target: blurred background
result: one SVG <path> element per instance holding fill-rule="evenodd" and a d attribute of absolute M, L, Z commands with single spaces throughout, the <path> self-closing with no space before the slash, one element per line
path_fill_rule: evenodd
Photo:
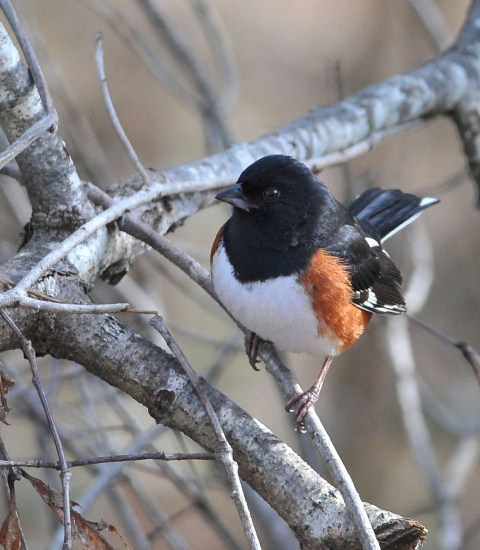
<path fill-rule="evenodd" d="M 358 0 L 351 2 L 266 0 L 259 2 L 110 0 L 19 0 L 14 4 L 40 59 L 60 115 L 60 130 L 82 178 L 106 188 L 135 171 L 112 129 L 103 104 L 94 57 L 95 33 L 104 32 L 105 64 L 110 91 L 121 122 L 144 165 L 161 170 L 192 161 L 236 141 L 248 141 L 269 133 L 318 106 L 329 104 L 394 75 L 407 72 L 438 54 L 439 44 L 451 45 L 465 18 L 468 0 L 438 0 L 434 3 L 402 0 Z M 375 318 L 363 339 L 334 363 L 316 408 L 364 500 L 419 521 L 428 527 L 427 550 L 446 548 L 446 531 L 462 535 L 461 549 L 480 549 L 480 479 L 479 472 L 480 390 L 472 370 L 459 351 L 418 326 L 399 319 Z M 368 186 L 390 187 L 441 198 L 442 203 L 424 214 L 422 220 L 389 242 L 388 251 L 402 270 L 415 315 L 442 332 L 480 350 L 479 215 L 475 208 L 476 191 L 465 170 L 465 159 L 452 122 L 438 119 L 394 137 L 345 167 L 329 168 L 319 174 L 339 199 L 345 201 Z M 97 522 L 102 518 L 116 526 L 131 548 L 223 549 L 248 547 L 221 471 L 213 464 L 146 464 L 112 465 L 73 470 L 72 498 L 82 504 L 82 515 Z M 160 310 L 196 370 L 300 453 L 328 480 L 325 468 L 310 447 L 308 438 L 295 433 L 278 388 L 264 369 L 254 373 L 245 358 L 241 334 L 215 303 L 172 265 L 154 253 L 139 258 L 128 275 L 115 288 L 100 282 L 92 295 L 97 302 L 128 301 L 135 307 Z M 174 452 L 198 447 L 180 435 L 155 425 L 145 409 L 75 365 L 46 358 L 40 364 L 50 403 L 71 458 L 157 449 Z M 5 367 L 18 383 L 9 393 L 9 426 L 0 425 L 0 433 L 12 459 L 55 459 L 55 451 L 30 379 L 29 368 L 20 351 L 4 354 Z M 17 485 L 19 510 L 30 548 L 61 548 L 57 520 L 25 481 Z M 14 255 L 30 213 L 27 196 L 15 180 L 3 176 L 0 187 L 1 261 Z M 229 214 L 227 207 L 218 204 L 192 217 L 170 237 L 206 267 L 213 235 Z M 247 492 L 265 550 L 299 548 L 285 526 L 259 497 Z M 208 83 L 206 91 L 171 49 L 163 27 L 154 24 L 147 6 L 153 6 L 188 51 Z M 405 418 L 401 371 L 420 393 L 428 438 L 423 436 L 416 415 Z M 311 386 L 320 366 L 319 359 L 299 355 L 286 358 L 304 388 Z M 146 320 L 129 317 L 124 320 L 159 345 L 163 345 Z M 218 125 L 199 113 L 198 104 L 208 104 L 209 92 L 218 108 Z M 32 473 L 58 488 L 58 474 L 39 470 Z M 452 520 L 444 526 L 445 508 L 437 498 L 448 494 Z M 435 461 L 420 467 L 422 452 L 433 450 Z M 441 15 L 436 40 L 427 25 Z M 2 493 L 0 518 L 7 513 Z M 114 547 L 123 547 L 118 538 L 111 538 Z"/>

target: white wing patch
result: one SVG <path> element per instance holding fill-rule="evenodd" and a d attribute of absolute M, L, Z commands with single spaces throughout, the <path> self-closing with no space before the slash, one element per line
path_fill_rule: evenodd
<path fill-rule="evenodd" d="M 354 302 L 355 305 L 360 308 L 377 314 L 394 315 L 405 313 L 406 309 L 404 305 L 398 304 L 379 304 L 378 299 L 373 289 L 371 288 L 364 291 L 354 293 L 354 299 L 359 300 Z M 368 293 L 367 298 L 359 301 L 364 293 Z"/>
<path fill-rule="evenodd" d="M 369 244 L 370 248 L 373 248 L 380 247 L 380 243 L 374 239 L 370 237 L 365 237 L 366 242 Z"/>

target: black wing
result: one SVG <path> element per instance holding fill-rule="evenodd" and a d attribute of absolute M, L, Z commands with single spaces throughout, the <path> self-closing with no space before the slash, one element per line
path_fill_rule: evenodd
<path fill-rule="evenodd" d="M 402 277 L 400 272 L 376 239 L 366 236 L 357 223 L 353 219 L 351 223 L 341 225 L 335 235 L 331 237 L 327 249 L 332 254 L 343 259 L 349 268 L 354 292 L 352 302 L 358 307 L 377 314 L 392 315 L 402 314 L 406 311 L 405 302 L 401 290 Z"/>

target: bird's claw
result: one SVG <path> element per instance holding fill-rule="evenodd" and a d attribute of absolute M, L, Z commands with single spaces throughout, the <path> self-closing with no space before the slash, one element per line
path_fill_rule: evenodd
<path fill-rule="evenodd" d="M 260 361 L 257 356 L 258 354 L 258 349 L 261 339 L 256 333 L 252 332 L 248 332 L 245 337 L 245 347 L 246 353 L 248 357 L 250 364 L 254 370 L 259 371 L 261 370 L 256 366 Z"/>
<path fill-rule="evenodd" d="M 285 407 L 286 411 L 290 413 L 295 412 L 295 419 L 296 427 L 295 429 L 301 433 L 306 433 L 306 428 L 304 422 L 304 418 L 310 408 L 314 406 L 319 396 L 319 391 L 313 387 L 303 393 L 295 395 L 293 398 L 288 401 Z"/>

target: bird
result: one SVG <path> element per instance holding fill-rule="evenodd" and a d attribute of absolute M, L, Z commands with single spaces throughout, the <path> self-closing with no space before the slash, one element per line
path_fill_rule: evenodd
<path fill-rule="evenodd" d="M 231 216 L 217 233 L 211 251 L 211 272 L 213 285 L 218 298 L 233 317 L 248 329 L 245 346 L 249 362 L 256 370 L 258 347 L 261 341 L 270 341 L 278 350 L 323 357 L 323 362 L 319 374 L 311 388 L 293 397 L 286 405 L 287 412 L 295 412 L 296 430 L 305 431 L 304 418 L 308 410 L 315 405 L 333 358 L 346 350 L 362 336 L 373 314 L 384 315 L 398 315 L 407 312 L 401 288 L 402 275 L 382 245 L 385 241 L 421 215 L 425 209 L 439 202 L 436 198 L 420 197 L 394 189 L 371 188 L 365 191 L 347 207 L 337 201 L 326 185 L 303 163 L 290 156 L 275 154 L 258 159 L 240 174 L 237 183 L 218 193 L 215 198 L 233 206 Z"/>

